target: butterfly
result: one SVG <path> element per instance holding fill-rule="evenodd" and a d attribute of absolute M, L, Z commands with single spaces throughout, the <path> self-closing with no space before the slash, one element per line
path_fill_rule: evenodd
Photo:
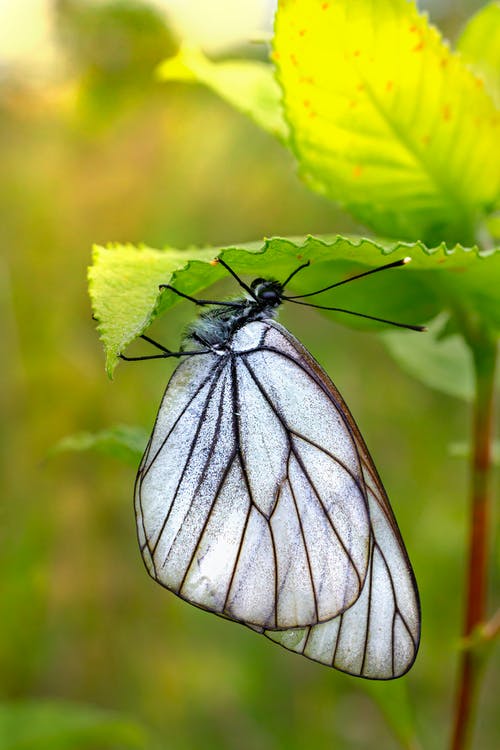
<path fill-rule="evenodd" d="M 166 284 L 162 286 L 206 309 L 187 330 L 180 352 L 172 352 L 145 335 L 141 337 L 162 351 L 149 357 L 121 357 L 128 360 L 176 357 L 181 360 L 169 382 L 138 472 L 135 488 L 135 508 L 140 549 L 147 571 L 157 582 L 191 604 L 247 626 L 292 651 L 352 675 L 374 679 L 393 679 L 406 673 L 415 661 L 420 639 L 420 602 L 414 574 L 389 501 L 360 431 L 337 388 L 304 346 L 275 317 L 283 301 L 322 308 L 301 300 L 347 282 L 342 281 L 306 295 L 288 296 L 284 292 L 292 277 L 309 264 L 300 265 L 283 283 L 259 278 L 247 286 L 223 259 L 217 260 L 244 288 L 245 297 L 226 301 L 196 300 Z M 405 264 L 408 258 L 364 272 L 348 280 Z M 338 308 L 325 308 L 381 320 Z M 417 331 L 424 327 L 393 323 Z"/>

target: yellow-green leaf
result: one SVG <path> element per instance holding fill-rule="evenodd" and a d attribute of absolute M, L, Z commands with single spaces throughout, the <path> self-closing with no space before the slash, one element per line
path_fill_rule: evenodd
<path fill-rule="evenodd" d="M 496 105 L 500 107 L 500 2 L 493 2 L 478 11 L 469 21 L 465 27 L 457 43 L 457 47 L 464 59 L 484 81 L 486 88 L 494 99 Z"/>
<path fill-rule="evenodd" d="M 169 281 L 174 271 L 188 267 L 192 254 L 188 251 L 169 249 L 160 251 L 145 247 L 136 247 L 129 245 L 110 245 L 106 247 L 94 246 L 93 264 L 89 269 L 89 292 L 91 297 L 93 313 L 98 322 L 98 331 L 106 343 L 108 375 L 112 373 L 118 357 L 125 347 L 139 335 L 149 324 L 159 296 L 159 285 Z M 213 256 L 212 252 L 195 251 L 198 258 L 209 261 Z"/>
<path fill-rule="evenodd" d="M 500 190 L 499 114 L 481 81 L 448 46 L 434 26 L 407 0 L 334 0 L 280 0 L 273 51 L 284 96 L 284 110 L 291 129 L 291 141 L 305 179 L 313 188 L 344 205 L 358 218 L 382 234 L 436 244 L 440 240 L 474 242 L 474 229 L 483 214 L 490 210 Z"/>
<path fill-rule="evenodd" d="M 237 109 L 250 117 L 262 128 L 285 142 L 288 137 L 288 128 L 284 120 L 280 102 L 281 94 L 279 87 L 273 75 L 273 70 L 270 65 L 257 61 L 247 60 L 212 62 L 198 48 L 184 44 L 177 55 L 164 61 L 157 69 L 157 74 L 160 79 L 166 81 L 179 80 L 204 84 Z"/>

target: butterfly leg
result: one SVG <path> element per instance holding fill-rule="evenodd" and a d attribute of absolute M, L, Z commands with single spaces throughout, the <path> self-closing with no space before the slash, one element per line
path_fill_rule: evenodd
<path fill-rule="evenodd" d="M 118 355 L 120 359 L 131 362 L 134 361 L 140 361 L 157 359 L 178 358 L 185 356 L 192 356 L 211 353 L 212 351 L 210 348 L 205 350 L 181 351 L 177 352 L 173 352 L 156 355 L 151 355 L 136 357 L 129 357 L 122 354 Z"/>
<path fill-rule="evenodd" d="M 178 358 L 182 356 L 191 356 L 197 354 L 207 353 L 211 350 L 180 351 L 173 352 L 144 334 L 139 337 L 151 344 L 158 349 L 162 351 L 162 354 L 141 356 L 139 357 L 129 357 L 120 353 L 119 357 L 125 361 L 140 361 L 154 359 Z"/>
<path fill-rule="evenodd" d="M 161 284 L 158 289 L 162 290 L 167 289 L 173 292 L 179 296 L 190 301 L 198 306 L 203 306 L 212 305 L 223 306 L 237 308 L 243 307 L 241 302 L 218 301 L 202 299 L 198 299 L 188 295 L 178 290 L 172 286 L 167 284 Z"/>
<path fill-rule="evenodd" d="M 141 338 L 154 346 L 168 355 L 172 355 L 172 352 L 161 344 L 160 344 L 149 337 L 143 334 L 139 337 Z"/>

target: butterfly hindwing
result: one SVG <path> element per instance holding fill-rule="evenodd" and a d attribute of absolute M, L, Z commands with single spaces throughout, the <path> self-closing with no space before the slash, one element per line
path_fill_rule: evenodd
<path fill-rule="evenodd" d="M 350 608 L 335 618 L 307 628 L 265 632 L 267 636 L 284 647 L 302 654 L 314 660 L 353 675 L 376 679 L 391 679 L 407 672 L 416 657 L 420 635 L 420 608 L 417 588 L 410 563 L 385 491 L 360 433 L 348 409 L 328 377 L 301 344 L 277 323 L 272 325 L 291 341 L 297 356 L 306 368 L 310 366 L 339 403 L 349 422 L 362 469 L 370 519 L 370 549 L 368 569 L 360 596 Z"/>

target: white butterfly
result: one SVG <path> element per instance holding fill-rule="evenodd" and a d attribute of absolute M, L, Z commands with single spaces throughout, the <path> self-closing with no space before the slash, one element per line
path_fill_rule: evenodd
<path fill-rule="evenodd" d="M 148 571 L 155 580 L 190 603 L 253 628 L 288 649 L 353 675 L 376 679 L 391 679 L 406 673 L 416 658 L 420 634 L 420 607 L 414 575 L 384 488 L 353 418 L 333 383 L 305 348 L 273 317 L 284 298 L 285 283 L 256 279 L 249 288 L 220 260 L 246 290 L 249 297 L 211 306 L 188 331 L 185 341 L 191 348 L 175 353 L 165 349 L 154 357 L 183 356 L 168 385 L 136 480 L 135 503 L 140 548 Z M 383 267 L 402 265 L 407 259 Z"/>

